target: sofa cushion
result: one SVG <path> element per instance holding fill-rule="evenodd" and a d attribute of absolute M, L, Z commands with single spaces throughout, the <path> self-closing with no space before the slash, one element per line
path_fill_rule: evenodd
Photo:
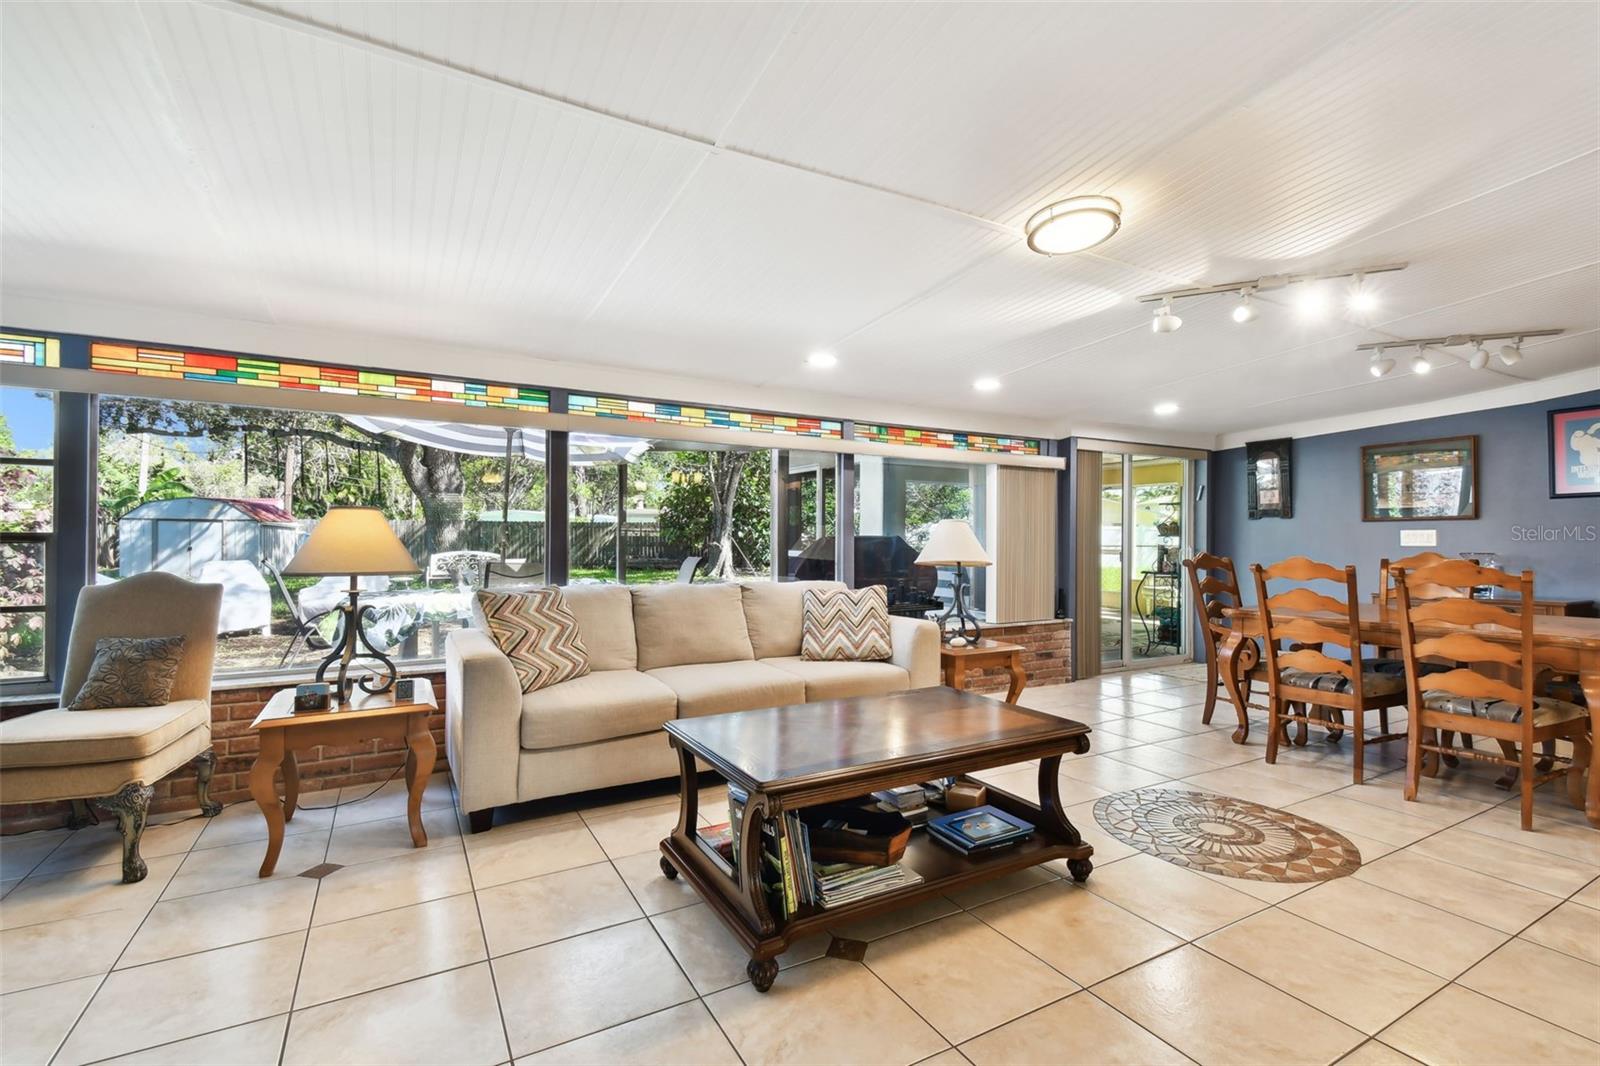
<path fill-rule="evenodd" d="M 678 701 L 678 718 L 684 718 L 806 702 L 806 687 L 803 679 L 767 664 L 749 661 L 672 666 L 651 670 L 649 675 L 675 691 Z"/>
<path fill-rule="evenodd" d="M 876 585 L 857 590 L 843 589 L 807 590 L 803 598 L 803 608 L 801 656 L 807 660 L 868 661 L 891 659 L 893 653 L 885 586 Z"/>
<path fill-rule="evenodd" d="M 134 760 L 150 756 L 198 728 L 210 726 L 210 711 L 208 701 L 195 699 L 154 706 L 69 711 L 56 708 L 23 715 L 0 723 L 0 765 L 9 768 L 28 766 L 67 766 Z"/>
<path fill-rule="evenodd" d="M 186 641 L 182 635 L 159 637 L 106 637 L 96 641 L 94 655 L 83 683 L 65 707 L 72 711 L 165 705 L 171 701 L 172 689 L 182 663 Z"/>
<path fill-rule="evenodd" d="M 589 655 L 579 634 L 577 620 L 565 605 L 563 593 L 559 587 L 550 586 L 511 592 L 479 591 L 475 597 L 483 612 L 490 633 L 497 645 L 510 661 L 524 693 L 533 692 L 587 674 L 590 670 Z"/>
<path fill-rule="evenodd" d="M 632 594 L 628 587 L 613 585 L 570 585 L 563 587 L 567 606 L 577 620 L 579 633 L 588 651 L 591 669 L 595 671 L 636 670 L 639 666 L 635 633 Z"/>
<path fill-rule="evenodd" d="M 754 656 L 744 616 L 740 586 L 733 584 L 670 584 L 632 588 L 634 623 L 638 646 L 638 668 L 644 670 L 683 665 L 754 660 Z"/>
<path fill-rule="evenodd" d="M 677 700 L 672 688 L 645 674 L 630 670 L 597 671 L 523 696 L 519 737 L 522 749 L 537 750 L 575 745 L 653 731 L 675 716 Z"/>
<path fill-rule="evenodd" d="M 837 581 L 797 581 L 781 582 L 765 581 L 741 584 L 742 601 L 746 624 L 754 655 L 758 660 L 799 655 L 801 647 L 803 602 L 806 590 L 842 590 L 846 587 Z"/>
<path fill-rule="evenodd" d="M 820 661 L 805 660 L 797 655 L 759 660 L 765 664 L 797 676 L 805 682 L 807 701 L 839 698 L 882 695 L 910 688 L 910 675 L 905 669 L 885 661 L 864 662 Z"/>

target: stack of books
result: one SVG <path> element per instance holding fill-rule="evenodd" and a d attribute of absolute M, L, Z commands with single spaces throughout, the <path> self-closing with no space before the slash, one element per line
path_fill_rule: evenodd
<path fill-rule="evenodd" d="M 915 828 L 925 824 L 929 815 L 926 790 L 923 785 L 918 784 L 897 787 L 872 793 L 879 809 L 898 813 Z"/>
<path fill-rule="evenodd" d="M 911 829 L 900 816 L 879 811 L 873 803 L 865 802 L 858 806 L 825 805 L 783 815 L 764 821 L 762 848 L 763 859 L 762 878 L 772 912 L 784 921 L 806 908 L 829 909 L 922 882 L 921 876 L 899 862 Z"/>
<path fill-rule="evenodd" d="M 920 883 L 922 879 L 920 875 L 898 863 L 888 866 L 874 866 L 855 864 L 834 864 L 816 867 L 817 902 L 825 909 L 829 909 L 909 885 Z"/>
<path fill-rule="evenodd" d="M 950 813 L 928 820 L 927 827 L 930 837 L 966 855 L 985 853 L 1017 844 L 1031 836 L 1035 827 L 1029 822 L 991 806 L 982 806 Z"/>

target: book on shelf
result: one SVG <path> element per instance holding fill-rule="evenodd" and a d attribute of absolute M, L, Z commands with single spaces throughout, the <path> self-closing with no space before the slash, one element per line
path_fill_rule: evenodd
<path fill-rule="evenodd" d="M 763 884 L 772 912 L 783 921 L 808 908 L 829 909 L 922 882 L 921 876 L 899 861 L 910 828 L 901 817 L 874 810 L 869 805 L 828 805 L 784 813 L 763 822 Z M 892 861 L 887 861 L 886 843 L 870 829 L 898 828 L 901 844 Z M 846 842 L 843 848 L 820 847 L 818 842 L 837 838 Z"/>
<path fill-rule="evenodd" d="M 731 822 L 697 829 L 697 835 L 706 846 L 706 850 L 723 871 L 731 876 L 736 871 L 736 860 L 734 848 L 734 833 Z"/>
<path fill-rule="evenodd" d="M 965 854 L 974 854 L 1014 845 L 1030 837 L 1035 830 L 1032 823 L 991 806 L 982 806 L 937 816 L 928 821 L 927 828 L 931 837 Z"/>

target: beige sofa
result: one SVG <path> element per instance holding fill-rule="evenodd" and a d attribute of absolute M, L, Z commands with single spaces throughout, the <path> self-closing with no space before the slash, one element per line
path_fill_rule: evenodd
<path fill-rule="evenodd" d="M 476 832 L 489 827 L 495 806 L 677 775 L 677 761 L 660 728 L 668 720 L 847 696 L 871 695 L 939 684 L 939 632 L 932 622 L 891 616 L 893 659 L 881 662 L 812 662 L 800 658 L 802 599 L 806 588 L 844 587 L 831 581 L 782 583 L 571 586 L 564 590 L 590 656 L 591 674 L 524 695 L 509 661 L 481 627 L 451 632 L 446 649 L 447 750 L 460 804 Z"/>

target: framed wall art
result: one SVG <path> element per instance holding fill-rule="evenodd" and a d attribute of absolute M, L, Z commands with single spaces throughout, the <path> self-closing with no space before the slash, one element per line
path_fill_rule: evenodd
<path fill-rule="evenodd" d="M 1466 520 L 1479 517 L 1477 453 L 1477 435 L 1367 446 L 1361 451 L 1363 521 Z"/>
<path fill-rule="evenodd" d="M 1550 466 L 1550 498 L 1572 498 L 1600 496 L 1600 406 L 1590 406 L 1551 410 L 1548 415 Z"/>
<path fill-rule="evenodd" d="M 1250 518 L 1292 518 L 1292 438 L 1246 443 L 1248 516 Z"/>

